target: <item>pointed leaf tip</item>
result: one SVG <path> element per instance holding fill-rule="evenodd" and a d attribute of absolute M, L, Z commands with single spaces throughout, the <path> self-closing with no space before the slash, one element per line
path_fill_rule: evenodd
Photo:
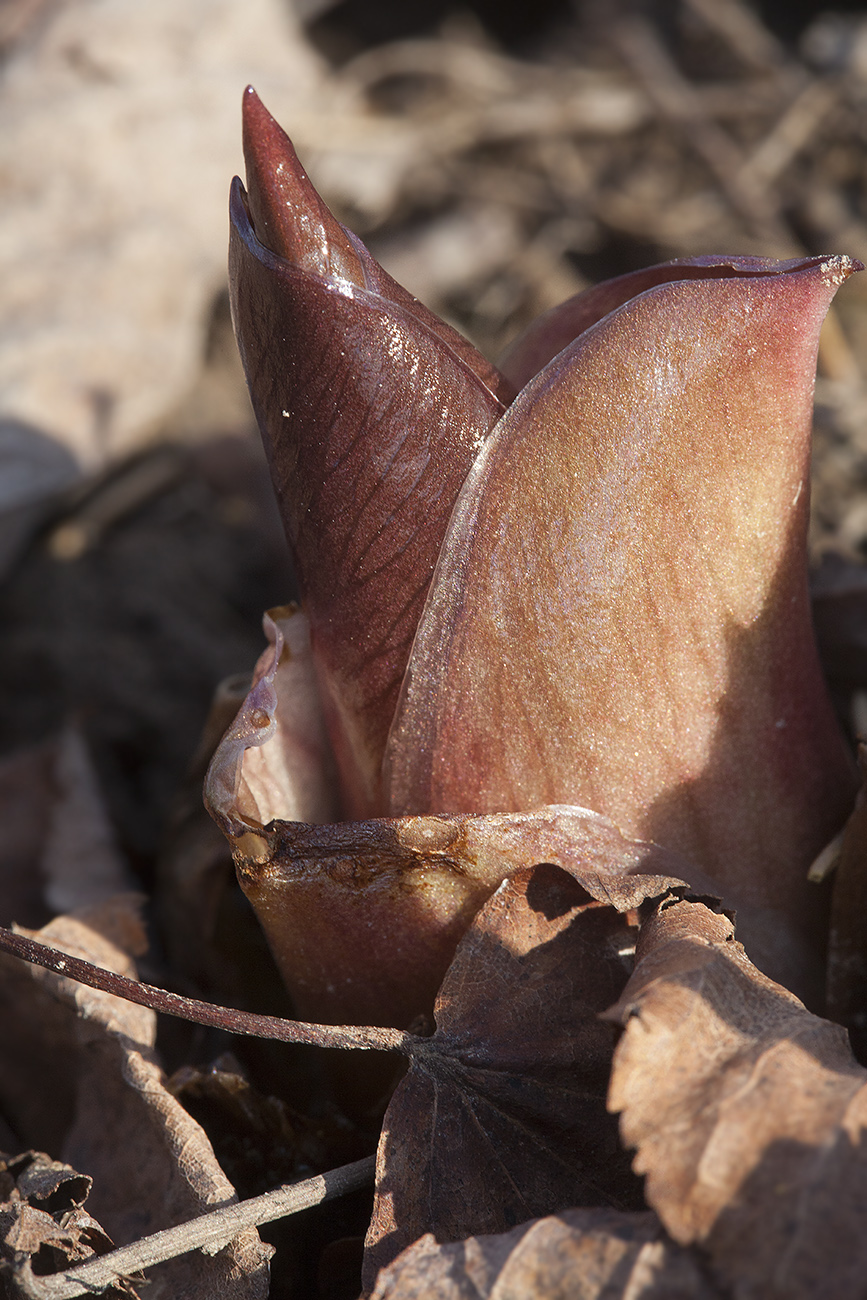
<path fill-rule="evenodd" d="M 864 264 L 857 259 L 852 258 L 847 255 L 832 255 L 822 260 L 821 269 L 825 282 L 829 288 L 837 289 L 854 273 L 864 270 Z"/>
<path fill-rule="evenodd" d="M 326 279 L 342 279 L 364 288 L 367 280 L 351 238 L 323 202 L 302 166 L 290 139 L 262 103 L 252 86 L 247 86 L 242 103 L 244 153 L 247 171 L 248 206 L 256 237 L 263 246 L 301 269 Z"/>
<path fill-rule="evenodd" d="M 310 619 L 313 651 L 348 814 L 367 815 L 377 808 L 382 753 L 413 636 L 455 498 L 483 440 L 503 410 L 503 377 L 464 339 L 391 279 L 362 244 L 337 222 L 313 188 L 285 134 L 251 90 L 244 95 L 244 140 L 249 172 L 249 197 L 238 180 L 231 196 L 230 289 L 236 335 L 296 567 L 301 596 Z"/>
<path fill-rule="evenodd" d="M 679 259 L 643 268 L 596 284 L 561 303 L 539 317 L 509 346 L 498 365 L 519 391 L 555 357 L 580 335 L 607 315 L 649 289 L 680 280 L 732 279 L 783 275 L 821 265 L 829 277 L 828 286 L 836 289 L 851 273 L 864 269 L 861 263 L 846 256 L 798 258 L 785 261 L 754 257 L 711 254 Z"/>

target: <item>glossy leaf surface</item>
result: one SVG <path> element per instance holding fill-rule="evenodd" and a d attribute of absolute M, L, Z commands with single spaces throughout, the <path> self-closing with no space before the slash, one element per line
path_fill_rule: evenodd
<path fill-rule="evenodd" d="M 593 326 L 524 389 L 477 460 L 456 508 L 412 656 L 388 751 L 391 811 L 497 811 L 565 801 L 599 809 L 631 834 L 676 847 L 745 902 L 788 910 L 807 925 L 811 902 L 802 874 L 847 813 L 853 779 L 819 673 L 807 601 L 805 541 L 812 388 L 819 327 L 835 290 L 853 267 L 845 258 L 785 264 L 779 274 L 668 283 L 647 291 Z"/>
<path fill-rule="evenodd" d="M 500 361 L 500 368 L 519 391 L 552 360 L 581 334 L 610 313 L 645 291 L 663 284 L 683 280 L 698 280 L 778 274 L 788 269 L 796 270 L 803 266 L 803 260 L 795 259 L 788 262 L 752 257 L 725 257 L 714 255 L 705 255 L 694 258 L 684 258 L 644 268 L 598 283 L 555 306 L 534 321 L 510 346 Z"/>
<path fill-rule="evenodd" d="M 502 379 L 474 349 L 391 281 L 355 238 L 341 228 L 316 195 L 285 136 L 249 91 L 245 97 L 250 199 L 236 181 L 231 203 L 230 277 L 235 328 L 307 611 L 328 726 L 341 776 L 346 814 L 367 815 L 378 810 L 381 757 L 410 647 L 454 501 L 475 456 L 504 406 L 492 390 Z"/>

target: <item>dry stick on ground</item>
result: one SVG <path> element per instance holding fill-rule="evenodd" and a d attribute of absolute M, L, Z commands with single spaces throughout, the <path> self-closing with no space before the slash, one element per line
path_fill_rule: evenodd
<path fill-rule="evenodd" d="M 209 1212 L 192 1221 L 158 1233 L 48 1279 L 34 1276 L 28 1264 L 15 1275 L 20 1287 L 31 1300 L 61 1300 L 102 1290 L 119 1278 L 195 1249 L 220 1250 L 245 1229 L 297 1212 L 370 1183 L 374 1175 L 375 1156 L 296 1184 L 287 1184 L 267 1194 Z M 0 927 L 0 950 L 56 973 L 155 1010 L 232 1032 L 283 1041 L 342 1049 L 398 1050 L 405 1054 L 425 1052 L 425 1039 L 389 1028 L 317 1025 L 248 1013 L 191 999 L 135 981 L 38 942 L 25 935 Z"/>
<path fill-rule="evenodd" d="M 294 1184 L 287 1184 L 263 1195 L 210 1211 L 193 1220 L 159 1232 L 57 1275 L 36 1277 L 28 1266 L 15 1275 L 20 1287 L 31 1300 L 70 1300 L 74 1297 L 101 1291 L 122 1278 L 195 1249 L 200 1249 L 213 1254 L 227 1245 L 243 1231 L 301 1211 L 372 1183 L 375 1170 L 375 1155 Z"/>
<path fill-rule="evenodd" d="M 783 69 L 786 62 L 785 51 L 776 38 L 749 7 L 738 0 L 685 0 L 686 6 L 699 16 L 711 30 L 724 39 L 736 55 L 749 67 L 761 72 L 777 72 Z"/>
<path fill-rule="evenodd" d="M 612 44 L 641 83 L 663 119 L 680 127 L 686 138 L 714 175 L 735 210 L 749 222 L 772 229 L 782 243 L 787 233 L 780 229 L 775 205 L 766 193 L 743 184 L 741 178 L 744 159 L 739 146 L 705 113 L 703 102 L 676 66 L 651 25 L 639 17 L 616 24 L 611 33 Z"/>
<path fill-rule="evenodd" d="M 836 87 L 829 82 L 815 80 L 808 83 L 786 109 L 752 154 L 744 161 L 738 177 L 740 185 L 749 192 L 769 192 L 785 169 L 798 153 L 808 145 L 826 118 L 840 101 Z"/>
<path fill-rule="evenodd" d="M 349 1050 L 356 1049 L 397 1051 L 407 1055 L 425 1053 L 426 1039 L 396 1029 L 364 1026 L 343 1026 L 321 1025 L 244 1012 L 189 998 L 127 978 L 34 940 L 20 933 L 0 927 L 0 950 L 60 975 L 157 1011 L 234 1033 L 299 1044 Z"/>
<path fill-rule="evenodd" d="M 778 196 L 770 184 L 791 159 L 806 144 L 837 100 L 835 89 L 823 83 L 807 83 L 762 142 L 747 159 L 735 141 L 706 113 L 700 96 L 681 74 L 651 24 L 640 18 L 633 18 L 615 25 L 611 37 L 614 47 L 643 86 L 662 119 L 680 128 L 685 138 L 714 175 L 735 212 L 776 244 L 776 256 L 794 257 L 802 255 L 804 250 L 780 215 Z M 849 383 L 858 381 L 859 369 L 833 307 L 823 327 L 819 352 L 820 369 L 826 377 Z"/>

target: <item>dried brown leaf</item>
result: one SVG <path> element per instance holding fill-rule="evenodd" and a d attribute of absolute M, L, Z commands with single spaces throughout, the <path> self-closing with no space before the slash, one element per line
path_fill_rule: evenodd
<path fill-rule="evenodd" d="M 153 1050 L 155 1019 L 151 1011 L 4 956 L 0 986 L 0 1032 L 5 1048 L 0 1065 L 0 1103 L 23 1137 L 57 1152 L 95 1181 L 88 1207 L 119 1244 L 199 1215 L 207 1207 L 234 1201 L 235 1191 L 220 1168 L 205 1134 L 166 1089 Z M 195 1300 L 255 1300 L 268 1294 L 268 1253 L 253 1229 L 214 1256 L 184 1256 L 155 1268 L 148 1296 Z M 142 930 L 128 904 L 115 903 L 72 917 L 57 918 L 37 936 L 54 946 L 123 974 L 134 974 L 128 952 L 141 950 Z M 51 1136 L 47 1144 L 31 1136 L 35 1133 Z"/>
<path fill-rule="evenodd" d="M 0 155 L 8 184 L 0 220 L 0 269 L 6 287 L 0 313 L 0 410 L 3 416 L 53 434 L 81 465 L 98 463 L 152 437 L 154 425 L 188 390 L 201 344 L 207 304 L 224 279 L 225 247 L 222 195 L 236 164 L 237 94 L 245 78 L 254 77 L 287 116 L 299 107 L 309 110 L 318 98 L 321 72 L 294 14 L 272 0 L 252 0 L 241 13 L 231 0 L 199 0 L 180 7 L 170 0 L 116 13 L 97 0 L 86 0 L 73 11 L 47 4 L 32 37 L 17 46 L 0 90 L 4 123 Z M 78 144 L 72 152 L 56 136 L 61 119 Z M 93 257 L 98 247 L 113 249 L 111 258 Z M 70 50 L 80 69 L 71 73 Z"/>
<path fill-rule="evenodd" d="M 377 1195 L 368 1239 L 365 1273 L 368 1284 L 399 1251 L 428 1231 L 440 1241 L 461 1240 L 469 1233 L 500 1232 L 530 1218 L 579 1204 L 607 1203 L 626 1209 L 642 1203 L 604 1104 L 613 1043 L 609 1027 L 599 1019 L 609 991 L 624 987 L 635 936 L 626 910 L 643 896 L 666 891 L 666 883 L 637 879 L 621 913 L 612 906 L 593 874 L 574 875 L 550 864 L 518 870 L 488 901 L 461 942 L 436 1002 L 437 1030 L 424 1051 L 414 1050 L 410 1070 L 397 1089 L 386 1115 L 378 1154 Z"/>
<path fill-rule="evenodd" d="M 0 1155 L 0 1295 L 14 1294 L 4 1289 L 4 1278 L 11 1285 L 11 1279 L 20 1280 L 31 1272 L 38 1277 L 60 1271 L 111 1250 L 112 1242 L 100 1225 L 83 1207 L 92 1185 L 90 1178 L 40 1152 L 29 1151 L 16 1156 Z M 123 1283 L 117 1288 L 111 1287 L 107 1295 L 135 1294 L 131 1287 Z"/>
<path fill-rule="evenodd" d="M 848 1027 L 853 1036 L 853 1045 L 862 1058 L 867 1041 L 867 749 L 862 744 L 859 755 L 862 783 L 853 813 L 842 836 L 839 859 L 834 876 L 828 947 L 827 1002 L 829 1015 Z"/>
<path fill-rule="evenodd" d="M 14 1189 L 18 1197 L 53 1213 L 65 1213 L 83 1206 L 91 1189 L 92 1181 L 88 1176 L 77 1173 L 70 1165 L 52 1160 L 45 1153 L 29 1151 L 13 1157 L 0 1154 L 0 1193 L 8 1200 Z"/>
<path fill-rule="evenodd" d="M 677 1246 L 664 1234 L 655 1215 L 645 1212 L 629 1213 L 600 1208 L 568 1211 L 519 1226 L 508 1233 L 476 1237 L 455 1244 L 439 1245 L 430 1233 L 422 1237 L 379 1274 L 371 1300 L 582 1300 L 712 1300 L 719 1295 L 694 1254 Z"/>
<path fill-rule="evenodd" d="M 626 1026 L 615 1054 L 609 1106 L 620 1113 L 623 1141 L 637 1149 L 634 1170 L 646 1175 L 646 1196 L 674 1240 L 701 1244 L 709 1254 L 716 1275 L 738 1300 L 837 1298 L 862 1294 L 867 1248 L 863 1227 L 867 1196 L 867 1162 L 862 1132 L 867 1122 L 867 1075 L 853 1059 L 844 1030 L 807 1012 L 797 998 L 756 971 L 735 939 L 732 922 L 697 901 L 664 902 L 641 930 L 635 971 L 611 1016 Z"/>

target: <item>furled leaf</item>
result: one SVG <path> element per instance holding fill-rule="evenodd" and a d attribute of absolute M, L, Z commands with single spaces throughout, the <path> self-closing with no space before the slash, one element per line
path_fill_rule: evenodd
<path fill-rule="evenodd" d="M 205 797 L 212 814 L 227 834 L 236 838 L 260 830 L 275 818 L 323 824 L 337 819 L 338 805 L 333 759 L 329 747 L 311 652 L 308 620 L 295 606 L 286 606 L 267 611 L 262 622 L 270 646 L 261 654 L 251 685 L 217 750 L 206 777 Z"/>
<path fill-rule="evenodd" d="M 299 1014 L 313 1020 L 407 1026 L 418 1014 L 431 1014 L 435 996 L 457 944 L 477 910 L 506 876 L 527 863 L 546 861 L 595 875 L 599 888 L 617 892 L 623 877 L 636 872 L 683 879 L 690 867 L 679 856 L 650 843 L 628 840 L 606 819 L 583 808 L 555 807 L 502 816 L 421 817 L 326 824 L 328 816 L 329 771 L 303 613 L 284 609 L 265 619 L 271 645 L 257 667 L 255 684 L 214 756 L 204 788 L 207 805 L 233 846 L 239 878 L 258 915 Z"/>
<path fill-rule="evenodd" d="M 514 396 L 514 389 L 495 366 L 486 360 L 470 342 L 417 299 L 385 271 L 356 236 L 338 222 L 311 183 L 287 135 L 262 104 L 252 87 L 246 88 L 243 104 L 243 146 L 247 169 L 250 214 L 258 241 L 267 249 L 312 274 L 326 279 L 341 280 L 370 290 L 403 309 L 440 338 L 499 400 L 506 405 Z"/>
<path fill-rule="evenodd" d="M 646 1196 L 671 1236 L 682 1244 L 699 1243 L 708 1254 L 717 1277 L 737 1300 L 811 1300 L 861 1295 L 867 1259 L 864 1215 L 867 1204 L 867 1073 L 855 1063 L 844 1030 L 809 1013 L 793 995 L 758 972 L 734 938 L 732 922 L 699 902 L 667 900 L 641 928 L 634 974 L 611 1015 L 626 1027 L 614 1057 L 609 1105 L 621 1114 L 622 1139 L 637 1150 L 634 1168 L 646 1176 Z"/>
<path fill-rule="evenodd" d="M 205 786 L 209 808 L 232 843 L 241 883 L 256 911 L 299 1014 L 313 1020 L 407 1026 L 418 1014 L 428 1014 L 456 946 L 477 910 L 506 876 L 527 863 L 546 861 L 595 875 L 600 887 L 616 891 L 627 874 L 641 872 L 682 879 L 689 866 L 678 856 L 651 844 L 628 840 L 606 819 L 583 808 L 551 807 L 529 813 L 482 817 L 420 817 L 314 825 L 327 801 L 328 784 L 320 744 L 322 735 L 302 613 L 265 620 L 273 646 L 261 659 L 255 685 L 215 755 Z"/>
<path fill-rule="evenodd" d="M 812 386 L 819 327 L 835 290 L 852 269 L 846 258 L 785 263 L 780 273 L 666 283 L 650 289 L 598 322 L 526 386 L 478 457 L 456 507 L 415 644 L 389 745 L 387 782 L 391 811 L 492 812 L 556 802 L 581 804 L 607 814 L 628 834 L 671 845 L 707 871 L 742 911 L 745 938 L 762 967 L 801 987 L 809 986 L 808 939 L 817 922 L 816 900 L 805 881 L 805 869 L 846 817 L 853 791 L 851 768 L 821 680 L 810 623 L 805 557 Z"/>
<path fill-rule="evenodd" d="M 376 1202 L 367 1244 L 366 1279 L 371 1286 L 377 1270 L 427 1231 L 440 1242 L 461 1240 L 471 1233 L 504 1231 L 525 1220 L 572 1206 L 606 1204 L 628 1209 L 641 1204 L 640 1187 L 633 1178 L 604 1105 L 613 1041 L 600 1016 L 610 991 L 624 987 L 635 936 L 628 912 L 646 898 L 666 891 L 670 883 L 649 877 L 625 878 L 615 904 L 595 876 L 546 864 L 517 871 L 489 900 L 462 941 L 440 991 L 435 1008 L 436 1032 L 422 1051 L 414 1050 L 408 1075 L 400 1082 L 387 1111 L 378 1153 Z"/>
<path fill-rule="evenodd" d="M 604 1208 L 565 1211 L 558 1215 L 523 1224 L 507 1233 L 475 1237 L 452 1244 L 439 1245 L 431 1234 L 426 1234 L 380 1273 L 370 1300 L 713 1300 L 720 1295 L 693 1254 L 673 1244 L 663 1233 L 654 1214 L 637 1212 L 629 1213 Z"/>
<path fill-rule="evenodd" d="M 382 811 L 379 787 L 382 754 L 413 637 L 455 498 L 480 446 L 505 406 L 493 391 L 503 380 L 469 345 L 391 281 L 356 240 L 336 222 L 313 190 L 287 138 L 249 90 L 244 101 L 250 195 L 236 181 L 231 202 L 230 280 L 236 332 L 311 627 L 317 668 L 348 815 L 369 815 Z"/>

